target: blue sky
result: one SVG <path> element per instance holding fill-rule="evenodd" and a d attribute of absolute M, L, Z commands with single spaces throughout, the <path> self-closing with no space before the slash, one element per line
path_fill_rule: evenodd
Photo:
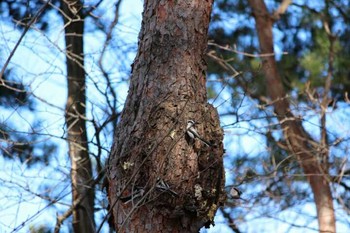
<path fill-rule="evenodd" d="M 10 121 L 15 122 L 17 127 L 24 131 L 30 130 L 34 119 L 40 119 L 41 124 L 36 130 L 43 134 L 49 134 L 58 137 L 54 140 L 59 146 L 58 154 L 51 159 L 51 166 L 47 167 L 40 165 L 36 165 L 31 169 L 17 160 L 9 161 L 1 157 L 0 162 L 5 165 L 0 168 L 0 181 L 2 185 L 0 192 L 0 232 L 28 232 L 31 225 L 47 224 L 53 229 L 55 222 L 55 217 L 58 210 L 54 208 L 47 208 L 47 203 L 37 196 L 42 193 L 43 187 L 48 186 L 54 190 L 47 190 L 47 194 L 59 191 L 58 195 L 62 198 L 56 206 L 64 211 L 69 204 L 70 196 L 69 177 L 70 165 L 68 157 L 68 150 L 66 142 L 60 139 L 64 134 L 64 112 L 66 97 L 66 82 L 65 73 L 63 29 L 62 22 L 57 20 L 57 16 L 52 13 L 48 16 L 54 19 L 50 21 L 50 29 L 48 33 L 44 34 L 37 30 L 32 30 L 28 32 L 12 59 L 9 68 L 14 68 L 16 78 L 28 85 L 37 102 L 35 115 L 24 109 L 9 109 L 1 110 L 0 120 L 5 123 Z M 124 38 L 123 43 L 133 45 L 136 49 L 137 37 L 141 21 L 142 4 L 139 0 L 122 3 L 120 22 L 115 33 Z M 100 105 L 105 104 L 98 94 L 91 86 L 94 81 L 98 82 L 99 74 L 95 63 L 102 48 L 104 37 L 101 33 L 88 33 L 85 39 L 86 63 L 87 71 L 90 75 L 88 79 L 89 85 L 88 89 L 90 104 Z M 8 56 L 20 36 L 20 31 L 2 17 L 0 21 L 0 33 L 3 57 L 1 63 Z M 122 65 L 112 50 L 106 54 L 107 59 L 106 68 L 112 72 Z M 109 1 L 104 1 L 105 7 L 108 11 L 101 15 L 101 19 L 108 21 L 113 17 L 113 3 Z M 123 83 L 118 86 L 118 94 L 125 97 L 128 87 L 127 83 Z M 135 54 L 129 53 L 125 59 L 127 63 L 131 64 Z M 113 77 L 115 81 L 126 75 L 114 72 Z M 111 142 L 111 137 L 104 146 L 109 149 Z M 63 226 L 63 232 L 68 232 L 67 228 Z M 23 222 L 27 223 L 22 227 Z"/>

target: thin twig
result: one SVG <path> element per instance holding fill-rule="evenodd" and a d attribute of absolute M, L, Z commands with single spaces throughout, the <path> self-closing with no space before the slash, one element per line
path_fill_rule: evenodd
<path fill-rule="evenodd" d="M 259 58 L 262 57 L 269 57 L 277 55 L 275 54 L 277 53 L 272 53 L 254 54 L 248 53 L 239 51 L 228 46 L 222 46 L 218 44 L 212 42 L 208 42 L 208 45 L 214 46 L 223 50 L 229 51 L 232 52 L 249 57 Z M 289 52 L 283 52 L 280 54 L 285 55 L 289 54 L 287 53 Z"/>

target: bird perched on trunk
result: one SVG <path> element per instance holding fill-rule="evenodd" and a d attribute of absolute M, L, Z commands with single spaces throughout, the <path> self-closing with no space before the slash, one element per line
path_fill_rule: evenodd
<path fill-rule="evenodd" d="M 197 131 L 195 127 L 196 122 L 192 120 L 188 120 L 186 130 L 187 135 L 193 140 L 197 139 L 199 140 L 206 145 L 210 147 L 211 147 L 211 144 L 200 136 Z"/>

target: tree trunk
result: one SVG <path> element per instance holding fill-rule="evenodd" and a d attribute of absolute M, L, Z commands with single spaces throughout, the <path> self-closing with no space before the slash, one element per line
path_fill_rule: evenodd
<path fill-rule="evenodd" d="M 217 111 L 211 105 L 206 103 L 206 78 L 205 73 L 206 65 L 204 58 L 207 45 L 207 32 L 213 0 L 205 1 L 199 0 L 187 1 L 183 0 L 169 1 L 147 0 L 144 4 L 143 20 L 139 40 L 138 52 L 134 62 L 128 96 L 117 128 L 108 168 L 109 190 L 109 199 L 117 232 L 144 232 L 196 232 L 204 225 L 209 226 L 217 209 L 225 201 L 223 159 L 223 132 L 220 127 Z M 188 119 L 197 121 L 197 132 L 213 146 L 207 146 L 199 140 L 187 138 L 186 129 Z M 168 190 L 159 187 L 160 180 L 167 184 Z"/>
<path fill-rule="evenodd" d="M 294 116 L 290 109 L 289 103 L 286 96 L 277 67 L 274 56 L 262 57 L 263 69 L 265 74 L 267 91 L 274 107 L 275 112 L 281 125 L 290 150 L 296 157 L 304 172 L 311 187 L 316 205 L 319 227 L 319 232 L 336 232 L 335 219 L 332 196 L 330 186 L 330 180 L 328 174 L 328 161 L 320 160 L 324 155 L 316 150 L 320 145 L 309 136 L 302 126 L 300 119 Z M 261 51 L 261 53 L 265 54 L 274 52 L 273 45 L 272 26 L 274 21 L 268 12 L 265 4 L 263 0 L 248 0 L 256 21 L 256 27 L 258 34 Z"/>
<path fill-rule="evenodd" d="M 94 190 L 92 186 L 92 171 L 91 162 L 88 151 L 87 137 L 85 117 L 86 112 L 85 81 L 83 42 L 84 26 L 84 19 L 82 15 L 82 2 L 75 0 L 62 0 L 61 5 L 62 15 L 64 20 L 65 26 L 66 58 L 67 70 L 68 96 L 66 106 L 66 120 L 68 136 L 69 150 L 69 154 L 71 161 L 71 167 L 72 197 L 73 205 L 77 207 L 73 211 L 73 224 L 74 232 L 78 233 L 82 232 L 86 233 L 95 232 L 94 211 Z"/>

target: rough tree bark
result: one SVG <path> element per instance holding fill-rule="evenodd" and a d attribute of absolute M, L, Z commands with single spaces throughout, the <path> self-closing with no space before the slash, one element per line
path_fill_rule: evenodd
<path fill-rule="evenodd" d="M 121 232 L 197 232 L 202 226 L 210 224 L 218 207 L 224 202 L 226 196 L 224 192 L 223 147 L 223 132 L 219 125 L 217 110 L 207 103 L 205 65 L 204 57 L 207 44 L 207 32 L 213 0 L 185 0 L 169 1 L 149 0 L 144 3 L 143 21 L 139 39 L 138 52 L 134 62 L 128 96 L 117 128 L 113 146 L 108 165 L 109 199 L 116 229 Z M 199 141 L 191 142 L 185 135 L 187 121 L 191 119 L 198 122 L 197 131 L 213 145 L 209 147 Z M 178 195 L 162 191 L 157 184 L 160 178 Z M 127 195 L 139 196 L 129 202 L 125 202 Z M 143 195 L 137 195 L 141 189 L 144 191 Z"/>
<path fill-rule="evenodd" d="M 312 139 L 304 129 L 299 118 L 295 117 L 291 111 L 290 106 L 285 93 L 274 56 L 262 57 L 263 69 L 265 74 L 267 91 L 278 119 L 283 129 L 284 135 L 290 150 L 296 157 L 305 174 L 313 192 L 316 206 L 320 232 L 336 232 L 333 202 L 330 186 L 330 181 L 328 173 L 328 157 L 325 159 L 319 159 L 325 156 L 321 149 L 321 145 Z M 273 42 L 272 27 L 274 22 L 273 18 L 269 13 L 263 0 L 249 0 L 256 23 L 256 27 L 260 43 L 261 53 L 265 54 L 274 53 Z"/>
<path fill-rule="evenodd" d="M 84 20 L 82 12 L 83 7 L 81 2 L 76 0 L 61 0 L 61 8 L 65 26 L 66 58 L 67 74 L 68 96 L 66 106 L 66 119 L 71 167 L 72 197 L 74 209 L 73 212 L 73 228 L 76 233 L 85 232 L 83 233 L 95 232 L 94 211 L 94 190 L 91 186 L 92 182 L 92 171 L 91 162 L 88 151 L 87 137 L 85 117 L 86 106 L 85 87 L 84 53 L 83 48 Z"/>

